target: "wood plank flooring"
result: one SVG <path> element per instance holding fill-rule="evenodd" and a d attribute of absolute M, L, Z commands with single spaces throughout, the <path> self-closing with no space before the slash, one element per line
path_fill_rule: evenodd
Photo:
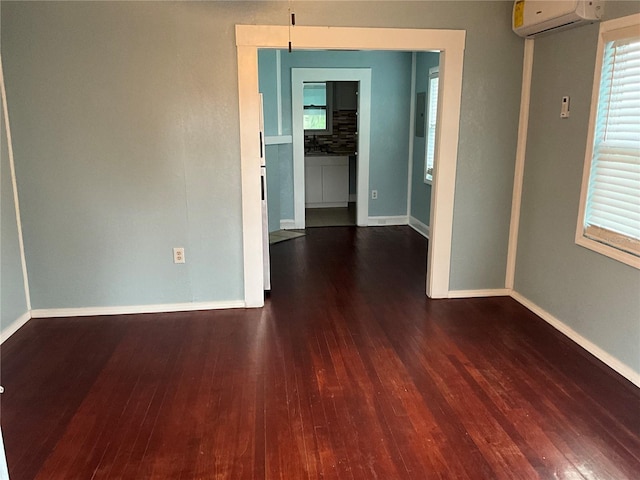
<path fill-rule="evenodd" d="M 273 290 L 264 309 L 82 318 L 32 320 L 2 345 L 2 423 L 11 480 L 156 479 L 556 479 L 640 479 L 640 392 L 510 298 L 429 301 L 424 295 L 426 240 L 407 227 L 366 228 L 338 227 L 310 229 L 305 237 L 272 245 Z"/>

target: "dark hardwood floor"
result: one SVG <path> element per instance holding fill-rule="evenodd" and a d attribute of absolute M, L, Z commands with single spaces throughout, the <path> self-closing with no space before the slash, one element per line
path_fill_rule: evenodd
<path fill-rule="evenodd" d="M 309 229 L 307 236 L 272 245 L 273 291 L 264 309 L 82 318 L 32 320 L 2 345 L 2 424 L 11 479 L 293 479 L 617 479 L 640 479 L 640 392 L 510 298 L 429 301 L 424 295 L 426 241 L 407 227 Z"/>

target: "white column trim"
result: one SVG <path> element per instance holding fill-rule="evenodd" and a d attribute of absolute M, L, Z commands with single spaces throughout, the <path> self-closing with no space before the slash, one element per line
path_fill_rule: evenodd
<path fill-rule="evenodd" d="M 428 257 L 426 292 L 430 298 L 447 298 L 449 290 L 454 205 L 460 118 L 460 108 L 462 93 L 462 76 L 464 56 L 464 48 L 448 48 L 441 50 L 439 68 L 439 99 L 441 99 L 438 111 L 436 139 L 434 153 L 434 172 L 432 186 L 432 198 L 430 210 L 430 222 L 431 234 Z"/>
<path fill-rule="evenodd" d="M 240 139 L 242 196 L 244 299 L 247 307 L 260 307 L 264 305 L 264 276 L 263 268 L 264 254 L 262 240 L 262 211 L 259 140 L 259 112 L 257 47 L 237 46 L 238 68 L 242 74 L 238 75 L 239 103 L 239 108 L 242 113 L 240 124 Z"/>
<path fill-rule="evenodd" d="M 31 310 L 31 300 L 24 244 L 18 193 L 14 156 L 9 118 L 6 92 L 3 69 L 2 59 L 0 55 L 0 91 L 2 99 L 2 104 L 4 112 L 4 117 L 7 141 L 7 146 L 9 159 L 11 180 L 12 186 L 17 228 L 19 248 L 21 260 L 21 264 L 23 276 L 23 286 L 25 294 L 25 299 L 27 311 Z"/>
<path fill-rule="evenodd" d="M 509 289 L 514 289 L 519 224 L 520 219 L 527 139 L 529 114 L 534 51 L 534 39 L 526 39 L 524 46 L 522 84 L 516 156 L 510 225 L 508 245 L 505 287 Z"/>

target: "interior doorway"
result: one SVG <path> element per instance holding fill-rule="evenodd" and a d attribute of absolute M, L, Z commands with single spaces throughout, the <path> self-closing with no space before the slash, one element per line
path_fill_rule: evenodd
<path fill-rule="evenodd" d="M 304 118 L 305 188 L 305 227 L 356 226 L 357 190 L 358 119 L 358 92 L 359 82 L 338 82 L 324 81 L 322 82 L 305 82 L 303 113 Z"/>
<path fill-rule="evenodd" d="M 434 190 L 431 208 L 431 236 L 428 254 L 426 278 L 426 294 L 432 298 L 447 298 L 449 294 L 449 282 L 457 158 L 464 51 L 466 33 L 462 30 L 437 30 L 327 27 L 297 27 L 291 30 L 286 26 L 262 25 L 236 25 L 236 39 L 238 62 L 238 72 L 242 198 L 244 285 L 245 307 L 261 307 L 264 303 L 263 262 L 265 253 L 261 240 L 262 217 L 261 206 L 259 134 L 258 48 L 284 49 L 292 45 L 297 49 L 324 50 L 329 49 L 350 50 L 440 51 L 440 91 L 441 107 L 438 112 L 438 123 L 433 184 Z"/>
<path fill-rule="evenodd" d="M 357 108 L 357 155 L 355 176 L 356 224 L 360 226 L 366 226 L 368 218 L 368 202 L 371 105 L 371 68 L 292 68 L 292 122 L 294 197 L 294 220 L 296 228 L 301 229 L 306 228 L 306 205 L 316 203 L 317 197 L 322 199 L 322 192 L 307 192 L 307 187 L 313 188 L 318 183 L 322 186 L 322 181 L 309 183 L 306 174 L 305 162 L 312 170 L 313 174 L 325 175 L 327 181 L 336 180 L 335 176 L 339 176 L 343 166 L 334 164 L 340 161 L 322 156 L 309 159 L 305 148 L 304 107 L 304 86 L 310 84 L 324 82 L 354 82 L 358 83 Z M 308 193 L 312 193 L 311 202 L 307 202 L 310 196 Z M 332 205 L 331 201 L 321 203 Z M 318 163 L 327 163 L 326 167 Z"/>

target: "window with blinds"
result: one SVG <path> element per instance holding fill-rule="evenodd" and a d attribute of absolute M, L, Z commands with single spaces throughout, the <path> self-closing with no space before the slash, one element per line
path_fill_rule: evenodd
<path fill-rule="evenodd" d="M 439 71 L 438 67 L 434 67 L 429 70 L 428 93 L 427 128 L 426 154 L 425 157 L 425 182 L 431 182 L 433 177 L 434 157 L 437 119 L 438 97 Z"/>
<path fill-rule="evenodd" d="M 597 107 L 592 124 L 592 145 L 587 150 L 587 162 L 581 207 L 581 219 L 576 240 L 584 246 L 593 247 L 589 242 L 598 244 L 593 249 L 636 266 L 640 266 L 640 28 L 636 25 L 608 31 L 601 31 L 600 42 L 600 80 L 597 89 Z M 606 249 L 615 249 L 614 254 Z"/>

